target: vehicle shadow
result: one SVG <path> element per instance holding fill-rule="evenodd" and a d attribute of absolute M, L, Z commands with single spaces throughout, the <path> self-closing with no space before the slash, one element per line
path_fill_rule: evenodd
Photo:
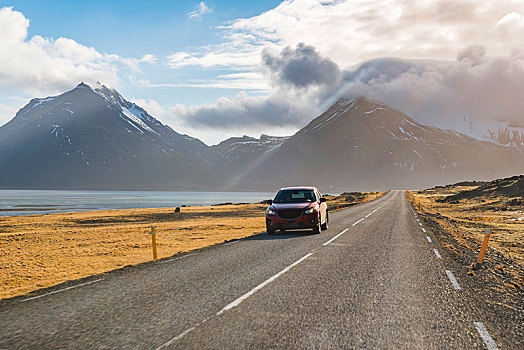
<path fill-rule="evenodd" d="M 293 230 L 291 231 L 276 231 L 276 234 L 270 235 L 265 232 L 252 236 L 242 239 L 246 241 L 251 240 L 268 240 L 291 239 L 314 235 L 311 230 Z"/>

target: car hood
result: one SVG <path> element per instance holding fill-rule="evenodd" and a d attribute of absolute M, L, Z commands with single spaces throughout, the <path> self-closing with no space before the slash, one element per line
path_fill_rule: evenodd
<path fill-rule="evenodd" d="M 282 210 L 296 209 L 300 209 L 304 210 L 310 207 L 315 206 L 315 202 L 306 202 L 302 203 L 289 203 L 277 204 L 273 203 L 271 207 L 275 210 L 277 211 Z"/>

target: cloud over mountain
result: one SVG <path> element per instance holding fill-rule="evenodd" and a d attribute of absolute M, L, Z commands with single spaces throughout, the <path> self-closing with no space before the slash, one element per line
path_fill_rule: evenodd
<path fill-rule="evenodd" d="M 409 60 L 394 58 L 383 58 L 366 61 L 356 67 L 343 70 L 329 58 L 321 56 L 315 48 L 301 43 L 295 48 L 286 47 L 275 55 L 264 50 L 260 62 L 269 74 L 275 92 L 267 97 L 254 97 L 241 93 L 232 99 L 222 98 L 214 104 L 202 106 L 180 107 L 170 110 L 173 116 L 195 125 L 212 128 L 227 128 L 240 125 L 261 126 L 288 126 L 301 127 L 316 113 L 341 96 L 355 97 L 365 96 L 382 101 L 406 113 L 421 122 L 452 129 L 463 116 L 483 122 L 498 121 L 524 127 L 524 55 L 516 51 L 505 57 L 492 57 L 487 55 L 486 48 L 478 45 L 467 47 L 458 52 L 456 61 L 439 61 Z"/>

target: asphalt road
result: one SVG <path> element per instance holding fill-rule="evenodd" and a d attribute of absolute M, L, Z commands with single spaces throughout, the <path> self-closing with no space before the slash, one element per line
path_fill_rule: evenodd
<path fill-rule="evenodd" d="M 467 293 L 467 287 L 438 249 L 431 232 L 417 219 L 403 193 L 394 192 L 367 204 L 331 213 L 329 230 L 318 235 L 302 232 L 271 236 L 264 234 L 165 260 L 104 274 L 63 286 L 0 302 L 0 349 L 90 348 L 147 349 L 307 348 L 318 349 L 344 348 L 353 349 L 495 349 L 504 341 L 496 338 L 497 326 L 482 319 L 482 308 Z"/>

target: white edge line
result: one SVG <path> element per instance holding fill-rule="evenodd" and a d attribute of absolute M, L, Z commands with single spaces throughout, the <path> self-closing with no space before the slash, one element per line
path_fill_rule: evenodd
<path fill-rule="evenodd" d="M 347 231 L 349 229 L 346 229 L 344 230 L 332 238 L 328 241 L 323 244 L 323 246 L 326 246 L 336 239 Z"/>
<path fill-rule="evenodd" d="M 159 262 L 159 264 L 161 264 L 177 260 L 183 259 L 190 256 L 195 255 L 197 254 L 195 253 L 190 253 L 192 254 L 187 254 L 180 257 L 177 257 L 162 261 Z"/>
<path fill-rule="evenodd" d="M 227 305 L 221 310 L 216 314 L 219 315 L 223 313 L 223 312 L 228 310 L 238 305 L 248 298 L 256 292 L 282 275 L 288 271 L 293 267 L 297 265 L 312 255 L 314 253 L 309 253 L 278 273 L 273 276 L 267 280 L 263 282 L 245 294 L 238 298 L 234 301 Z"/>
<path fill-rule="evenodd" d="M 364 218 L 363 218 L 359 220 L 353 224 L 352 225 L 352 226 L 356 226 L 356 225 L 364 220 Z"/>
<path fill-rule="evenodd" d="M 446 273 L 450 281 L 455 289 L 460 290 L 462 289 L 459 284 L 452 272 L 449 270 L 445 270 Z"/>
<path fill-rule="evenodd" d="M 475 327 L 476 327 L 478 332 L 482 338 L 488 350 L 494 350 L 498 349 L 496 344 L 488 332 L 485 326 L 482 322 L 474 322 Z"/>
<path fill-rule="evenodd" d="M 432 243 L 432 241 L 430 237 L 428 236 L 426 236 L 428 242 L 431 243 Z"/>
<path fill-rule="evenodd" d="M 101 278 L 95 280 L 83 283 L 73 286 L 54 291 L 50 292 L 40 295 L 24 299 L 19 302 L 24 302 L 36 299 L 49 295 L 57 293 L 75 288 L 94 283 L 104 280 L 106 278 Z"/>
<path fill-rule="evenodd" d="M 442 258 L 440 254 L 437 249 L 433 249 L 434 253 L 438 259 L 441 259 Z"/>
<path fill-rule="evenodd" d="M 195 327 L 191 327 L 172 339 L 160 346 L 156 348 L 156 350 L 160 350 L 161 349 L 169 346 L 175 342 L 176 341 L 182 338 L 187 334 L 195 329 Z"/>

